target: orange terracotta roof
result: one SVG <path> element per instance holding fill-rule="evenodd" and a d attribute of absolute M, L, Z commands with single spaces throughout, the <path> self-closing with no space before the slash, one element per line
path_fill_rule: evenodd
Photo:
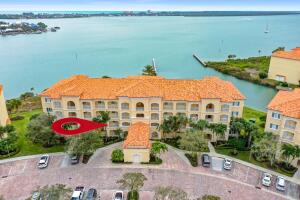
<path fill-rule="evenodd" d="M 277 94 L 268 105 L 268 109 L 273 110 L 279 111 L 280 112 L 285 116 L 296 118 L 300 119 L 300 89 L 298 88 L 299 89 L 295 89 L 292 91 L 279 91 Z"/>
<path fill-rule="evenodd" d="M 231 102 L 235 100 L 244 100 L 245 98 L 242 94 L 231 82 L 222 80 L 217 77 L 207 77 L 201 80 L 190 80 L 166 79 L 162 77 L 144 76 L 130 76 L 126 78 L 92 78 L 82 75 L 78 75 L 60 81 L 42 93 L 41 96 L 43 96 L 58 99 L 64 96 L 78 96 L 82 99 L 116 99 L 121 96 L 132 97 L 160 97 L 164 100 L 200 101 L 202 99 L 220 99 L 224 102 Z"/>
<path fill-rule="evenodd" d="M 131 125 L 128 130 L 128 134 L 126 139 L 124 142 L 124 148 L 149 148 L 151 147 L 150 138 L 150 125 L 142 122 L 138 122 Z"/>
<path fill-rule="evenodd" d="M 300 60 L 300 47 L 296 47 L 298 48 L 295 48 L 290 51 L 278 51 L 273 53 L 272 56 L 283 58 L 289 59 Z"/>

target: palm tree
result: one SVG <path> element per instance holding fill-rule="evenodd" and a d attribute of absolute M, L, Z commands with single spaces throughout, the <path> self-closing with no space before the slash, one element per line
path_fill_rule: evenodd
<path fill-rule="evenodd" d="M 188 122 L 188 121 L 187 117 L 180 115 L 177 115 L 173 116 L 169 116 L 166 120 L 165 118 L 163 122 L 160 126 L 159 129 L 163 131 L 163 133 L 174 133 L 174 134 L 181 131 L 181 129 L 185 127 Z"/>
<path fill-rule="evenodd" d="M 198 120 L 197 122 L 190 121 L 190 126 L 194 129 L 202 131 L 206 128 L 207 128 L 209 124 L 206 120 L 200 120 L 202 119 Z"/>
<path fill-rule="evenodd" d="M 167 145 L 159 142 L 154 142 L 152 145 L 151 150 L 151 154 L 155 159 L 156 161 L 159 157 L 160 159 L 160 156 L 162 152 L 166 152 L 168 149 L 168 147 L 166 146 Z"/>
<path fill-rule="evenodd" d="M 283 144 L 281 147 L 282 156 L 283 156 L 288 166 L 291 166 L 292 161 L 297 157 L 297 151 L 300 151 L 296 149 L 300 149 L 298 145 L 297 147 L 290 144 Z"/>
<path fill-rule="evenodd" d="M 142 76 L 143 75 L 150 76 L 157 76 L 157 74 L 154 67 L 150 65 L 146 65 L 143 70 Z"/>
<path fill-rule="evenodd" d="M 119 139 L 122 138 L 123 139 L 124 138 L 124 134 L 122 129 L 120 128 L 119 128 L 114 131 L 115 135 L 117 135 Z"/>
<path fill-rule="evenodd" d="M 99 115 L 96 116 L 98 117 L 95 117 L 91 120 L 95 122 L 107 124 L 110 120 L 111 119 L 110 116 L 110 112 L 108 111 L 100 111 Z M 104 127 L 105 136 L 107 136 L 107 134 L 106 127 Z"/>

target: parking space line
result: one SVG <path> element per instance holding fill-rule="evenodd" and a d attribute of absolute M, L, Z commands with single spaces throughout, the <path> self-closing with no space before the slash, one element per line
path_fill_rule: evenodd
<path fill-rule="evenodd" d="M 248 175 L 249 173 L 250 167 L 247 167 L 247 172 L 245 177 L 245 181 L 246 183 L 248 179 Z"/>
<path fill-rule="evenodd" d="M 22 173 L 24 172 L 27 165 L 28 160 L 27 159 L 23 166 Z"/>
<path fill-rule="evenodd" d="M 12 168 L 12 167 L 11 165 L 9 171 L 8 176 L 10 176 Z"/>

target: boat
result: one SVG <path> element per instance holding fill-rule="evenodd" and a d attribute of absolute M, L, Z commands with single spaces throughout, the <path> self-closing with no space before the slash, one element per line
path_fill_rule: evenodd
<path fill-rule="evenodd" d="M 266 34 L 270 33 L 269 32 L 269 27 L 267 23 L 266 28 L 264 32 Z"/>

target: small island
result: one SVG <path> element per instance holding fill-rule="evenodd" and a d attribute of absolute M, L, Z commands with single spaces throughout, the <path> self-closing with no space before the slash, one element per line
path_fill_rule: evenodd
<path fill-rule="evenodd" d="M 28 34 L 40 34 L 48 31 L 55 32 L 60 29 L 60 27 L 56 27 L 50 28 L 45 24 L 41 22 L 38 22 L 36 25 L 35 23 L 21 22 L 11 23 L 0 21 L 0 35 L 4 36 L 9 35 Z"/>

